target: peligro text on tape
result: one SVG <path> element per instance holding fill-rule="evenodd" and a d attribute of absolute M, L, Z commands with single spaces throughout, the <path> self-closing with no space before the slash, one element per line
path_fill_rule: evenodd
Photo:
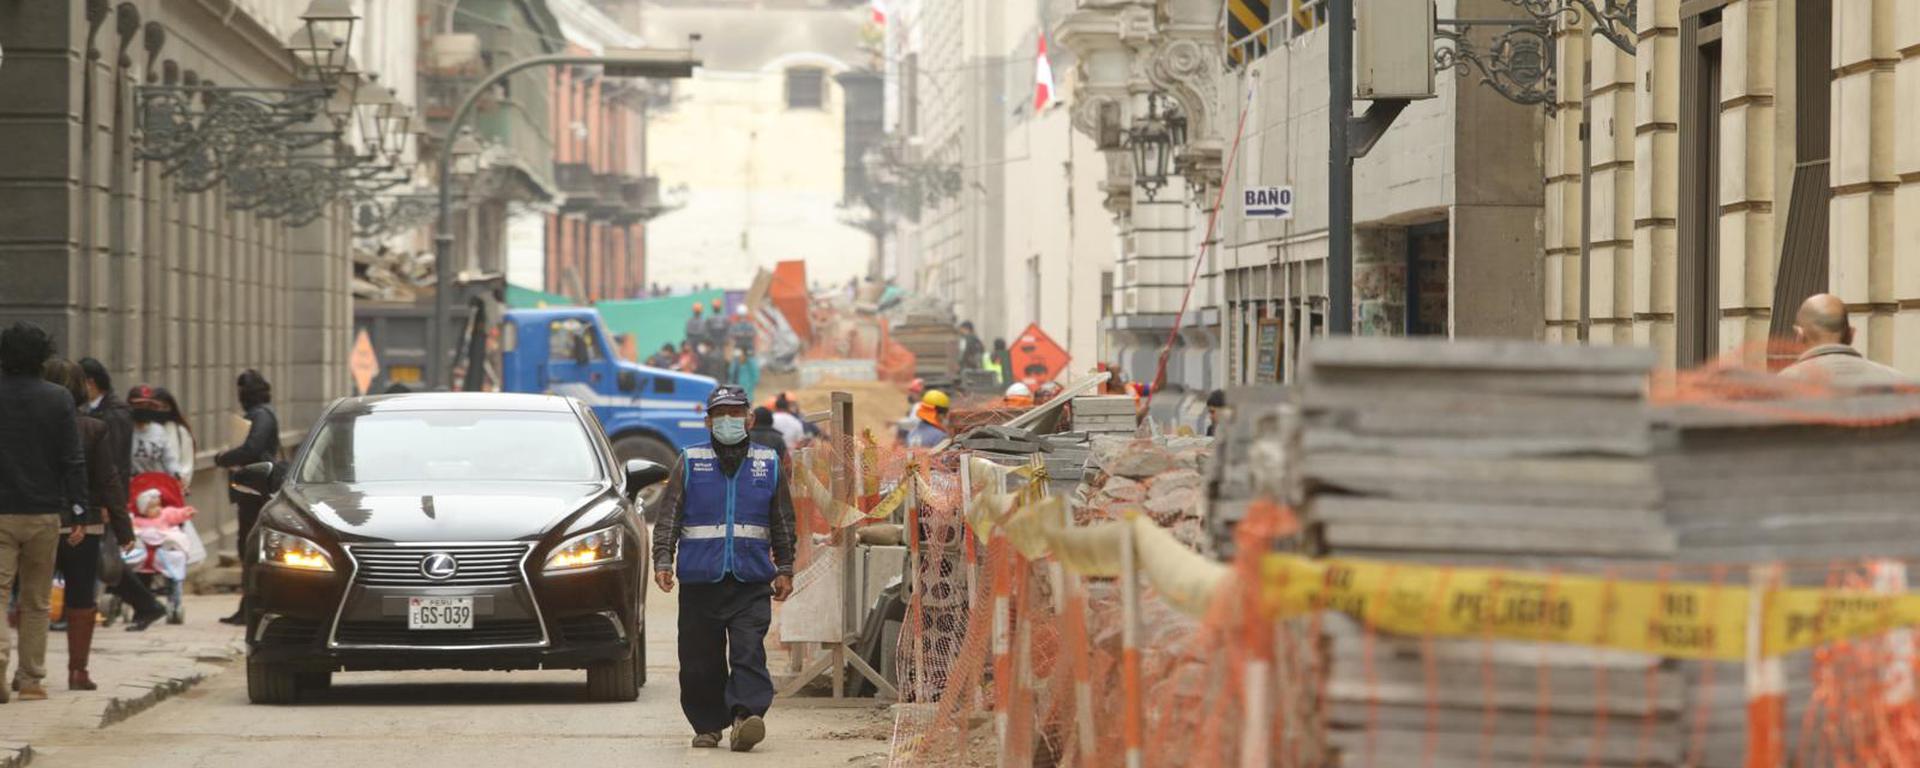
<path fill-rule="evenodd" d="M 1683 658 L 1742 659 L 1747 606 L 1744 588 L 1695 584 L 1613 580 L 1590 576 L 1342 559 L 1314 560 L 1288 555 L 1271 555 L 1263 565 L 1266 609 L 1278 616 L 1295 616 L 1326 609 L 1350 614 L 1376 629 L 1396 634 L 1505 639 L 1588 645 Z"/>

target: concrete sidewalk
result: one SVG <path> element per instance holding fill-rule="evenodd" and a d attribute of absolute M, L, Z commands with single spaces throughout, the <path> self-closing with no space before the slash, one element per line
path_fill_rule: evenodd
<path fill-rule="evenodd" d="M 32 759 L 32 743 L 58 732 L 103 728 L 144 710 L 215 675 L 243 656 L 242 629 L 218 623 L 217 619 L 230 613 L 238 601 L 238 595 L 187 595 L 185 624 L 176 626 L 159 623 L 142 633 L 125 632 L 122 624 L 97 629 L 89 670 L 100 690 L 88 692 L 66 691 L 67 652 L 64 632 L 50 633 L 47 663 L 49 700 L 0 704 L 0 768 L 19 768 Z M 14 659 L 5 666 L 10 676 Z"/>

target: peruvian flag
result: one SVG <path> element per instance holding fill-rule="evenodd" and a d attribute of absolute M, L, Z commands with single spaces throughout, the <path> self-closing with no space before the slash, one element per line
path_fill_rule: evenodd
<path fill-rule="evenodd" d="M 1044 33 L 1039 36 L 1036 61 L 1034 107 L 1036 113 L 1045 109 L 1053 100 L 1053 73 L 1047 49 L 1047 39 Z"/>
<path fill-rule="evenodd" d="M 887 20 L 886 10 L 883 4 L 882 0 L 870 0 L 871 20 L 873 24 L 884 26 Z"/>

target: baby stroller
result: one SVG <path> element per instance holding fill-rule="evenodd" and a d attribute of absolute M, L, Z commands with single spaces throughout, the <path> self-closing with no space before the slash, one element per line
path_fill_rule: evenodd
<path fill-rule="evenodd" d="M 168 595 L 169 611 L 168 624 L 181 624 L 184 619 L 183 601 L 185 580 L 188 567 L 205 559 L 206 552 L 192 520 L 188 518 L 180 523 L 178 529 L 145 527 L 136 524 L 136 546 L 122 556 L 126 564 L 125 578 L 139 578 L 151 592 Z M 130 484 L 130 512 L 137 520 L 141 518 L 140 499 L 152 492 L 163 507 L 189 509 L 177 479 L 165 473 L 154 472 L 136 475 Z M 119 615 L 117 609 L 111 615 Z"/>

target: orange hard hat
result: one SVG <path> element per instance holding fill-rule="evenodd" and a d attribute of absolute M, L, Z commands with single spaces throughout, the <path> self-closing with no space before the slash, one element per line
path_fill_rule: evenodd
<path fill-rule="evenodd" d="M 704 309 L 704 305 L 700 302 L 697 301 L 693 303 L 693 310 L 694 314 L 700 314 Z"/>

